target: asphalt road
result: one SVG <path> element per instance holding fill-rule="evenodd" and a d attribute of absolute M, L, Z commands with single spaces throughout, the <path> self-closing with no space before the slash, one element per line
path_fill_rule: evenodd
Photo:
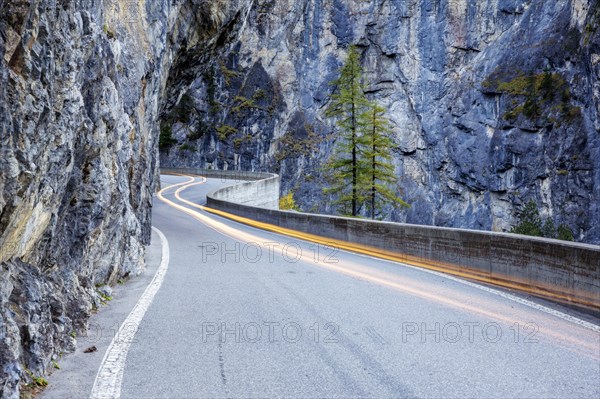
<path fill-rule="evenodd" d="M 166 235 L 170 249 L 170 263 L 161 286 L 145 314 L 128 349 L 120 393 L 125 398 L 272 397 L 499 397 L 547 397 L 600 398 L 600 330 L 580 321 L 584 317 L 556 305 L 553 313 L 514 300 L 504 292 L 396 263 L 345 252 L 252 228 L 211 214 L 181 201 L 203 204 L 207 192 L 228 183 L 210 178 L 206 183 L 168 189 L 162 194 L 172 205 L 155 198 L 152 223 Z M 188 177 L 162 176 L 162 186 L 190 181 Z M 175 208 L 172 204 L 195 211 L 194 215 Z M 584 320 L 598 325 L 597 318 Z"/>
<path fill-rule="evenodd" d="M 207 219 L 200 221 L 162 202 L 155 201 L 154 223 L 167 237 L 171 250 L 170 268 L 163 285 L 140 326 L 128 356 L 123 379 L 122 397 L 424 397 L 600 397 L 600 333 L 459 281 L 401 265 L 331 249 L 268 233 L 196 210 Z M 217 179 L 180 191 L 181 198 L 203 204 L 207 192 L 224 184 Z M 187 178 L 163 176 L 163 187 Z M 397 288 L 376 283 L 381 279 L 397 283 Z M 180 204 L 172 189 L 164 197 Z"/>

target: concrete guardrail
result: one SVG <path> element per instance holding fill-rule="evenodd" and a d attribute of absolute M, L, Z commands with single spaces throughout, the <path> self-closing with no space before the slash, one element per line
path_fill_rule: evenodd
<path fill-rule="evenodd" d="M 231 182 L 231 185 L 221 188 L 209 194 L 207 198 L 214 198 L 229 202 L 269 209 L 279 209 L 280 183 L 280 178 L 278 175 L 264 172 L 253 172 L 222 170 L 191 168 L 161 168 L 161 173 L 179 174 L 186 175 L 195 175 L 210 178 L 220 179 L 224 182 Z"/>
<path fill-rule="evenodd" d="M 600 313 L 600 246 L 576 243 L 512 234 L 404 224 L 285 211 L 250 203 L 249 197 L 279 190 L 279 176 L 269 174 L 256 175 L 255 182 L 247 182 L 215 191 L 207 197 L 207 207 L 252 220 L 321 237 L 326 240 L 337 240 L 354 244 L 363 249 L 405 262 L 517 290 L 578 307 L 596 313 Z M 209 177 L 204 173 L 196 173 Z"/>

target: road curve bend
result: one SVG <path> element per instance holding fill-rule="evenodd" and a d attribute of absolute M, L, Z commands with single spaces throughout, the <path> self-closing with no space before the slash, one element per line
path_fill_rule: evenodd
<path fill-rule="evenodd" d="M 153 224 L 163 232 L 170 245 L 170 265 L 161 286 L 136 329 L 135 339 L 128 348 L 119 394 L 126 398 L 151 397 L 414 397 L 600 397 L 600 335 L 597 319 L 572 314 L 567 310 L 531 300 L 436 273 L 264 231 L 211 214 L 202 208 L 208 192 L 232 182 L 197 177 L 162 175 L 163 190 L 154 202 Z"/>

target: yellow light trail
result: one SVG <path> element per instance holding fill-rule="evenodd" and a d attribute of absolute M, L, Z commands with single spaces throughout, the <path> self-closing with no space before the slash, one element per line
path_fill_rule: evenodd
<path fill-rule="evenodd" d="M 591 299 L 589 295 L 582 295 L 582 298 L 575 298 L 539 287 L 533 287 L 526 283 L 515 282 L 499 276 L 491 277 L 474 270 L 461 270 L 455 265 L 443 262 L 431 260 L 424 261 L 418 257 L 405 254 L 400 254 L 369 246 L 324 237 L 289 229 L 239 216 L 222 211 L 194 204 L 188 201 L 178 198 L 187 204 L 203 210 L 249 226 L 295 238 L 344 250 L 395 262 L 402 263 L 467 279 L 531 294 L 548 299 L 568 304 L 575 302 L 583 307 L 596 311 L 600 310 Z"/>
<path fill-rule="evenodd" d="M 197 181 L 192 177 L 187 182 L 175 184 L 166 188 L 159 193 L 159 197 L 162 201 L 187 214 L 206 225 L 235 240 L 240 240 L 257 244 L 263 247 L 260 243 L 263 238 L 239 230 L 174 202 L 164 197 L 162 193 L 171 188 L 179 187 L 174 194 L 175 198 L 183 203 L 195 208 L 237 221 L 250 226 L 306 241 L 359 253 L 377 258 L 381 258 L 401 264 L 405 263 L 419 267 L 422 262 L 407 262 L 403 260 L 399 260 L 397 256 L 381 256 L 379 252 L 359 247 L 359 250 L 354 250 L 355 246 L 349 243 L 337 240 L 325 240 L 321 237 L 291 230 L 241 217 L 196 204 L 181 197 L 181 193 L 188 188 L 206 183 L 206 178 L 200 177 L 202 181 Z M 387 277 L 384 272 L 377 276 L 377 271 L 345 261 L 343 265 L 320 262 L 316 263 L 312 257 L 305 254 L 299 253 L 300 257 L 304 262 L 367 281 L 453 308 L 458 309 L 494 319 L 510 325 L 517 323 L 526 324 L 527 320 L 508 316 L 460 301 L 436 295 L 434 289 L 419 289 L 414 286 L 423 285 L 409 278 L 396 275 Z M 543 329 L 542 333 L 557 340 L 562 343 L 569 342 L 577 347 L 577 351 L 595 359 L 600 358 L 598 353 L 599 345 L 557 332 L 552 329 Z M 391 277 L 403 281 L 390 281 Z M 349 267 L 360 268 L 364 270 L 353 270 Z M 433 270 L 445 272 L 444 268 Z M 587 351 L 581 351 L 584 347 Z"/>

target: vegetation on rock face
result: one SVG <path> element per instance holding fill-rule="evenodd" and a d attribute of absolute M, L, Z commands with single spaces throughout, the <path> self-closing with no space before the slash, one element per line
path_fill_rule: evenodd
<path fill-rule="evenodd" d="M 279 163 L 286 159 L 295 158 L 302 156 L 310 156 L 313 152 L 317 151 L 322 139 L 314 130 L 313 126 L 306 124 L 304 126 L 307 136 L 303 138 L 297 136 L 297 132 L 291 131 L 286 132 L 282 137 L 278 138 L 276 142 L 277 146 L 277 150 L 274 156 L 276 161 Z"/>
<path fill-rule="evenodd" d="M 237 96 L 234 98 L 234 102 L 237 105 L 231 108 L 232 112 L 236 113 L 240 113 L 243 109 L 262 109 L 262 107 L 258 106 L 254 100 L 254 98 L 248 98 L 241 96 Z"/>
<path fill-rule="evenodd" d="M 103 26 L 103 30 L 104 32 L 107 36 L 111 40 L 116 38 L 116 35 L 114 31 L 107 26 L 109 25 L 104 24 Z"/>
<path fill-rule="evenodd" d="M 543 221 L 539 213 L 539 211 L 535 201 L 530 200 L 523 209 L 520 215 L 519 224 L 512 228 L 511 233 L 556 239 L 568 241 L 574 241 L 573 233 L 568 226 L 562 224 L 557 228 L 555 228 L 554 222 L 549 218 Z"/>
<path fill-rule="evenodd" d="M 219 103 L 216 98 L 217 85 L 215 81 L 215 73 L 214 68 L 210 67 L 204 74 L 204 79 L 206 82 L 207 87 L 206 92 L 207 98 L 209 105 L 209 110 L 212 115 L 217 114 L 221 108 Z"/>
<path fill-rule="evenodd" d="M 532 121 L 542 120 L 541 124 L 568 122 L 572 121 L 580 115 L 580 108 L 572 105 L 569 85 L 561 74 L 547 70 L 542 73 L 536 74 L 532 73 L 526 74 L 522 73 L 510 79 L 506 73 L 496 72 L 489 76 L 482 84 L 482 88 L 487 92 L 507 95 L 511 108 L 503 115 L 504 119 L 510 122 L 515 122 L 522 116 L 526 119 Z"/>
<path fill-rule="evenodd" d="M 246 144 L 247 143 L 251 143 L 253 139 L 253 135 L 248 134 L 242 137 L 238 137 L 233 140 L 233 145 L 235 150 L 239 151 L 242 147 L 242 145 Z"/>
<path fill-rule="evenodd" d="M 285 195 L 280 198 L 279 203 L 279 209 L 282 210 L 294 210 L 298 211 L 300 209 L 299 208 L 294 199 L 294 193 L 295 192 L 291 191 Z"/>
<path fill-rule="evenodd" d="M 30 382 L 28 383 L 22 382 L 20 388 L 20 398 L 25 399 L 32 399 L 39 396 L 39 395 L 49 384 L 47 379 L 42 376 L 36 376 L 32 371 L 27 368 L 24 368 L 24 372 L 25 372 Z M 56 362 L 52 362 L 52 363 L 57 365 Z M 60 367 L 56 367 L 54 368 L 60 369 Z"/>
<path fill-rule="evenodd" d="M 228 139 L 228 137 L 238 132 L 238 129 L 235 128 L 231 126 L 224 124 L 216 128 L 217 133 L 219 140 L 224 141 Z"/>
<path fill-rule="evenodd" d="M 196 149 L 196 148 L 187 143 L 185 143 L 179 147 L 179 150 L 182 151 L 195 151 Z"/>
<path fill-rule="evenodd" d="M 334 154 L 324 166 L 332 184 L 323 191 L 336 197 L 335 204 L 343 209 L 343 213 L 357 217 L 362 207 L 366 204 L 372 218 L 375 218 L 377 210 L 385 203 L 408 205 L 396 196 L 388 186 L 397 182 L 389 153 L 393 145 L 389 135 L 390 131 L 388 122 L 385 118 L 383 109 L 366 98 L 359 53 L 355 47 L 350 47 L 346 62 L 340 71 L 340 77 L 331 83 L 337 88 L 331 96 L 331 102 L 326 115 L 336 119 L 339 130 Z"/>
<path fill-rule="evenodd" d="M 232 80 L 240 75 L 239 74 L 239 73 L 235 71 L 228 69 L 224 61 L 222 59 L 219 64 L 220 66 L 221 73 L 225 80 L 225 82 L 227 86 L 231 86 Z"/>
<path fill-rule="evenodd" d="M 187 135 L 187 139 L 191 141 L 194 141 L 199 139 L 203 137 L 206 128 L 203 124 L 199 124 L 198 128 L 195 130 L 190 131 Z"/>
<path fill-rule="evenodd" d="M 177 142 L 172 136 L 172 128 L 170 122 L 162 121 L 160 125 L 159 147 L 161 150 L 165 150 L 169 148 Z"/>

